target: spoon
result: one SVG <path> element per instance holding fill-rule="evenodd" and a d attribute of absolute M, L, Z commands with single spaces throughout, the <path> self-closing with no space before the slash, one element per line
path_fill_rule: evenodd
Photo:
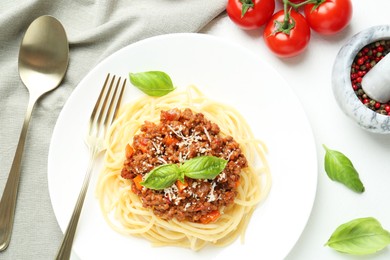
<path fill-rule="evenodd" d="M 14 158 L 0 203 L 0 251 L 4 250 L 8 247 L 11 236 L 14 218 L 18 187 L 20 176 L 20 167 L 27 131 L 33 108 L 37 100 L 45 93 L 57 87 L 63 79 L 68 66 L 69 54 L 69 46 L 66 34 L 64 29 L 60 22 L 55 18 L 51 16 L 42 16 L 34 20 L 28 28 L 21 43 L 18 62 L 20 78 L 29 91 L 29 100 L 26 114 Z"/>

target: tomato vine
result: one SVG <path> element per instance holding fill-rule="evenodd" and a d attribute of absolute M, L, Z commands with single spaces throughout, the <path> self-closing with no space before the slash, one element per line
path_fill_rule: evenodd
<path fill-rule="evenodd" d="M 352 0 L 278 0 L 283 4 L 283 8 L 274 13 L 275 9 L 275 0 L 229 0 L 226 9 L 231 20 L 241 28 L 247 30 L 253 30 L 265 25 L 264 40 L 269 43 L 270 37 L 274 37 L 283 40 L 285 44 L 289 37 L 298 34 L 302 34 L 299 37 L 306 39 L 310 38 L 310 31 L 312 30 L 319 34 L 328 35 L 334 34 L 343 30 L 349 23 L 352 17 Z M 293 57 L 302 51 L 297 52 L 295 48 L 289 48 L 293 51 L 288 56 L 286 52 L 284 56 Z M 300 40 L 300 48 L 305 49 L 307 44 L 303 44 Z M 292 41 L 288 44 L 293 44 L 298 41 Z M 297 26 L 301 30 L 296 30 Z M 272 31 L 269 31 L 271 27 Z"/>

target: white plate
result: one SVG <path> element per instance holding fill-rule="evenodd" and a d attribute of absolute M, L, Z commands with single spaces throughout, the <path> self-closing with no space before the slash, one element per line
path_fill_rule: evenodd
<path fill-rule="evenodd" d="M 82 260 L 97 259 L 203 259 L 227 259 L 235 258 L 250 259 L 255 255 L 260 259 L 280 259 L 285 258 L 299 238 L 311 213 L 317 185 L 317 162 L 315 146 L 310 126 L 301 105 L 286 83 L 276 71 L 241 47 L 212 36 L 197 34 L 172 34 L 147 39 L 125 47 L 104 60 L 83 79 L 69 98 L 59 117 L 54 130 L 49 151 L 48 166 L 48 185 L 54 211 L 61 229 L 65 230 L 79 192 L 89 157 L 83 140 L 87 129 L 87 121 L 107 72 L 126 77 L 129 72 L 138 72 L 152 70 L 159 70 L 168 72 L 177 87 L 185 87 L 194 83 L 208 96 L 219 101 L 236 107 L 248 121 L 257 137 L 265 141 L 269 149 L 269 160 L 273 181 L 273 185 L 269 197 L 255 212 L 250 222 L 244 245 L 238 241 L 224 248 L 207 248 L 198 252 L 172 247 L 154 248 L 145 240 L 119 235 L 108 227 L 101 214 L 97 201 L 94 196 L 95 185 L 93 177 L 85 202 L 74 243 L 74 250 Z M 125 94 L 126 102 L 144 95 L 129 84 Z M 96 177 L 100 163 L 96 164 L 94 177 Z"/>

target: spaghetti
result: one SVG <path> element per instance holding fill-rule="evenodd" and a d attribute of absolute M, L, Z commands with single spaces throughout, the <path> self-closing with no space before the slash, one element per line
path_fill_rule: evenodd
<path fill-rule="evenodd" d="M 256 207 L 268 194 L 271 184 L 271 178 L 265 154 L 266 148 L 263 143 L 255 138 L 250 128 L 242 116 L 233 108 L 211 100 L 201 93 L 198 88 L 191 86 L 183 91 L 176 90 L 163 97 L 155 98 L 146 96 L 122 107 L 118 116 L 112 125 L 106 138 L 107 148 L 104 160 L 104 168 L 99 176 L 96 191 L 104 217 L 113 229 L 123 234 L 144 237 L 156 246 L 164 246 L 168 245 L 179 246 L 198 250 L 209 244 L 217 246 L 224 246 L 231 243 L 239 236 L 244 240 L 245 231 L 252 214 Z M 209 120 L 219 126 L 221 134 L 232 137 L 240 145 L 240 149 L 247 162 L 247 167 L 241 169 L 240 180 L 233 203 L 221 208 L 222 214 L 213 222 L 205 224 L 194 221 L 161 218 L 154 213 L 152 208 L 144 207 L 143 203 L 134 190 L 134 181 L 121 177 L 121 172 L 125 158 L 125 149 L 132 138 L 138 134 L 145 122 L 158 122 L 161 111 L 177 109 L 190 109 L 197 113 L 201 113 Z"/>

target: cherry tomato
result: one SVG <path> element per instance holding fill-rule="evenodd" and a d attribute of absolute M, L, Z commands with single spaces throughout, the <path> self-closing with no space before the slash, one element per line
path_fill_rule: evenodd
<path fill-rule="evenodd" d="M 305 5 L 304 9 L 304 13 L 307 21 L 310 27 L 315 31 L 321 34 L 328 35 L 334 34 L 344 29 L 349 23 L 352 17 L 353 9 L 351 0 L 322 0 L 318 6 L 314 10 L 315 4 L 309 4 Z"/>
<path fill-rule="evenodd" d="M 233 22 L 237 25 L 243 29 L 250 30 L 258 28 L 267 23 L 271 17 L 275 9 L 275 0 L 229 0 L 226 9 L 228 15 Z M 242 16 L 242 11 L 245 6 L 248 8 Z"/>
<path fill-rule="evenodd" d="M 280 11 L 274 14 L 271 19 L 268 23 L 265 28 L 263 37 L 266 44 L 273 53 L 280 57 L 290 57 L 295 56 L 303 52 L 306 48 L 310 40 L 311 33 L 310 28 L 305 19 L 301 14 L 293 10 L 290 11 L 290 29 L 282 29 L 285 15 L 284 10 L 280 10 Z"/>

